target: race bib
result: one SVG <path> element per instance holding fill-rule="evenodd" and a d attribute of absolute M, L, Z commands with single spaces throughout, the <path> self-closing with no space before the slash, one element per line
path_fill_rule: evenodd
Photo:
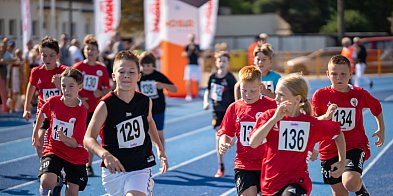
<path fill-rule="evenodd" d="M 90 91 L 94 91 L 97 90 L 98 87 L 99 77 L 97 76 L 85 74 L 84 76 L 83 83 L 83 89 Z"/>
<path fill-rule="evenodd" d="M 68 137 L 71 137 L 73 135 L 74 129 L 74 123 L 66 122 L 59 120 L 55 118 L 53 119 L 52 130 L 52 138 L 55 140 L 60 141 L 59 138 L 57 131 L 61 128 L 63 133 Z"/>
<path fill-rule="evenodd" d="M 264 87 L 273 93 L 274 93 L 274 86 L 273 81 L 262 81 L 262 83 L 266 86 Z"/>
<path fill-rule="evenodd" d="M 158 94 L 157 91 L 156 82 L 153 80 L 148 80 L 146 81 L 142 81 L 140 82 L 141 92 L 147 96 L 152 97 L 157 95 Z"/>
<path fill-rule="evenodd" d="M 304 152 L 306 148 L 308 142 L 310 127 L 310 123 L 308 122 L 290 121 L 280 121 L 279 138 L 279 142 L 278 149 L 287 151 Z"/>
<path fill-rule="evenodd" d="M 60 95 L 61 95 L 61 91 L 59 89 L 55 88 L 50 88 L 52 89 L 43 89 L 43 98 L 45 103 L 47 99 L 53 96 Z"/>
<path fill-rule="evenodd" d="M 334 113 L 332 119 L 332 121 L 339 122 L 342 131 L 348 131 L 352 130 L 355 126 L 355 122 L 356 110 L 355 108 L 342 108 L 338 107 Z"/>
<path fill-rule="evenodd" d="M 251 130 L 254 128 L 255 124 L 255 122 L 240 122 L 240 141 L 243 146 L 250 146 L 249 141 L 251 140 L 249 139 Z"/>
<path fill-rule="evenodd" d="M 142 145 L 145 139 L 145 133 L 143 121 L 141 116 L 139 116 L 132 119 L 127 120 L 120 123 L 116 126 L 117 130 L 117 136 L 119 147 L 120 148 L 133 148 Z"/>
<path fill-rule="evenodd" d="M 211 98 L 215 101 L 222 101 L 222 97 L 223 93 L 225 87 L 223 85 L 215 84 L 217 83 L 212 83 L 211 86 Z"/>

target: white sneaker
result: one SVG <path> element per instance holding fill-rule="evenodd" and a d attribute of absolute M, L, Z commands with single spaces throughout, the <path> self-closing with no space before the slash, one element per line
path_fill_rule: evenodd
<path fill-rule="evenodd" d="M 192 101 L 192 97 L 189 95 L 188 94 L 185 98 L 186 101 L 188 102 Z"/>

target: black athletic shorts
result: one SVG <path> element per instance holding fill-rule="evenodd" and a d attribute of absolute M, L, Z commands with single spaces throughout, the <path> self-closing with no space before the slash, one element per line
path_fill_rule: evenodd
<path fill-rule="evenodd" d="M 237 191 L 238 195 L 241 195 L 243 191 L 244 191 L 250 187 L 252 186 L 256 186 L 257 188 L 257 192 L 260 192 L 261 190 L 260 185 L 261 171 L 259 170 L 249 170 L 235 169 L 234 172 L 234 179 L 236 183 Z"/>
<path fill-rule="evenodd" d="M 78 165 L 80 164 L 73 164 L 64 160 L 57 156 L 53 154 L 49 155 L 47 155 L 41 158 L 41 162 L 39 178 L 42 174 L 47 173 L 53 173 L 59 176 L 61 175 L 61 171 L 63 168 L 66 175 L 65 177 L 68 183 L 69 182 L 79 185 L 79 191 L 83 191 L 85 188 L 87 184 L 88 180 L 88 178 L 86 170 L 86 165 L 84 164 Z"/>
<path fill-rule="evenodd" d="M 350 160 L 346 165 L 344 169 L 344 171 L 354 171 L 359 173 L 362 174 L 364 159 L 366 155 L 366 154 L 363 150 L 355 148 L 346 152 L 346 159 Z M 323 176 L 324 183 L 327 184 L 336 184 L 342 182 L 342 177 L 340 176 L 339 178 L 335 178 L 330 175 L 331 165 L 337 162 L 338 160 L 338 156 L 331 159 L 325 161 L 321 161 L 321 172 Z"/>

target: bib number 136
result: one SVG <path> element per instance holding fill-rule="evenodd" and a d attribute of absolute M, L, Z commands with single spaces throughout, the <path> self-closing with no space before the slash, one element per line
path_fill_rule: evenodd
<path fill-rule="evenodd" d="M 310 125 L 309 122 L 287 121 L 281 121 L 280 123 L 279 138 L 279 150 L 294 151 L 299 152 L 303 152 L 306 148 L 308 142 Z"/>
<path fill-rule="evenodd" d="M 120 148 L 131 148 L 139 146 L 143 144 L 145 138 L 145 134 L 143 121 L 141 116 L 139 116 L 132 119 L 127 120 L 120 123 L 116 126 L 117 130 L 117 136 L 119 147 Z"/>

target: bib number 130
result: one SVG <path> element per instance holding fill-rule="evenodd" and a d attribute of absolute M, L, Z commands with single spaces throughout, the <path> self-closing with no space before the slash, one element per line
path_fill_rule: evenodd
<path fill-rule="evenodd" d="M 279 138 L 279 150 L 294 151 L 299 152 L 303 152 L 306 148 L 308 142 L 309 134 L 309 130 L 310 126 L 309 122 L 286 121 L 281 121 L 280 123 Z"/>
<path fill-rule="evenodd" d="M 127 120 L 120 123 L 116 126 L 117 130 L 117 136 L 119 147 L 120 148 L 131 148 L 139 146 L 143 144 L 145 138 L 145 134 L 143 121 L 141 116 L 139 116 L 132 119 Z"/>

